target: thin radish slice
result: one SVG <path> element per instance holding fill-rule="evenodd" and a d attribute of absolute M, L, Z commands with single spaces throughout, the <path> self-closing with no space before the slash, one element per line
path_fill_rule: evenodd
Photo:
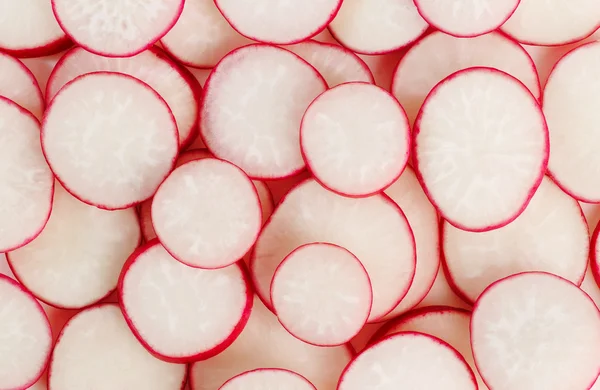
<path fill-rule="evenodd" d="M 338 390 L 395 390 L 403 388 L 411 389 L 478 390 L 473 372 L 460 354 L 452 347 L 445 342 L 435 337 L 415 332 L 404 332 L 392 335 L 367 348 L 352 361 L 345 370 L 338 385 Z"/>
<path fill-rule="evenodd" d="M 51 0 L 54 13 L 58 22 L 63 30 L 80 46 L 93 53 L 109 57 L 126 57 L 135 55 L 150 47 L 169 31 L 181 14 L 184 6 L 184 0 L 149 0 L 141 2 L 101 0 Z"/>
<path fill-rule="evenodd" d="M 505 72 L 520 80 L 531 92 L 536 98 L 540 96 L 540 88 L 536 69 L 532 60 L 524 49 L 517 43 L 499 33 L 494 32 L 474 38 L 456 38 L 440 32 L 434 32 L 416 43 L 399 62 L 393 77 L 392 92 L 404 108 L 412 125 L 424 100 L 434 86 L 448 76 L 455 72 L 466 68 L 480 66 L 492 67 Z"/>
<path fill-rule="evenodd" d="M 307 379 L 302 376 L 289 370 L 279 369 L 258 369 L 243 373 L 227 381 L 219 390 L 278 390 L 282 389 L 291 390 L 317 390 Z"/>
<path fill-rule="evenodd" d="M 4 252 L 18 248 L 30 242 L 41 232 L 48 220 L 51 211 L 54 188 L 54 179 L 42 153 L 39 140 L 40 134 L 39 122 L 27 111 L 12 101 L 0 96 L 0 229 L 0 252 Z"/>
<path fill-rule="evenodd" d="M 227 162 L 212 158 L 190 161 L 174 170 L 157 191 L 152 202 L 152 221 L 157 235 L 161 242 L 173 257 L 190 266 L 204 268 L 218 268 L 227 266 L 239 260 L 253 245 L 260 231 L 262 218 L 260 202 L 256 189 L 249 178 L 239 168 Z"/>
<path fill-rule="evenodd" d="M 386 196 L 381 194 L 366 198 L 355 199 L 341 196 L 327 190 L 313 180 L 307 180 L 296 187 L 286 195 L 265 226 L 256 244 L 251 263 L 251 272 L 257 293 L 267 304 L 271 305 L 269 294 L 272 279 L 276 269 L 291 251 L 304 244 L 316 242 L 329 242 L 345 248 L 355 255 L 364 266 L 372 282 L 373 296 L 373 305 L 369 318 L 370 322 L 378 320 L 394 308 L 406 294 L 414 276 L 415 264 L 415 244 L 411 229 L 401 209 Z"/>
<path fill-rule="evenodd" d="M 168 104 L 176 120 L 179 133 L 179 142 L 182 147 L 188 144 L 196 136 L 199 116 L 199 106 L 201 88 L 197 82 L 189 73 L 170 60 L 161 50 L 155 47 L 129 58 L 109 58 L 93 54 L 81 48 L 76 47 L 66 53 L 56 65 L 49 79 L 46 90 L 46 101 L 50 102 L 63 86 L 79 76 L 88 73 L 103 71 L 124 73 L 143 81 L 155 90 Z"/>
<path fill-rule="evenodd" d="M 27 245 L 6 255 L 12 270 L 19 281 L 39 299 L 55 307 L 74 309 L 85 307 L 99 301 L 116 289 L 118 278 L 124 263 L 139 244 L 141 236 L 138 220 L 134 208 L 112 212 L 100 209 L 80 202 L 57 184 L 54 198 L 52 211 L 49 221 L 40 235 Z"/>
<path fill-rule="evenodd" d="M 52 349 L 52 334 L 49 321 L 43 309 L 33 296 L 12 279 L 0 273 L 0 389 L 26 389 L 33 385 L 40 377 L 45 369 Z"/>
<path fill-rule="evenodd" d="M 42 117 L 44 106 L 44 100 L 38 84 L 35 78 L 29 69 L 20 61 L 7 54 L 0 52 L 0 96 L 3 96 L 13 101 L 33 114 L 39 121 Z"/>
<path fill-rule="evenodd" d="M 466 301 L 473 302 L 492 283 L 507 276 L 526 271 L 542 271 L 555 274 L 579 285 L 584 277 L 588 261 L 589 247 L 589 236 L 588 227 L 578 202 L 566 194 L 550 179 L 546 177 L 523 213 L 511 223 L 497 230 L 481 233 L 474 233 L 460 230 L 445 222 L 442 228 L 443 250 L 446 270 L 453 286 Z"/>
<path fill-rule="evenodd" d="M 46 112 L 42 129 L 42 147 L 49 164 L 57 178 L 66 189 L 82 201 L 106 209 L 124 209 L 150 198 L 172 168 L 178 151 L 178 135 L 174 117 L 164 100 L 146 84 L 132 77 L 121 73 L 97 72 L 80 76 L 66 84 L 54 98 Z"/>
<path fill-rule="evenodd" d="M 393 183 L 401 174 L 407 164 L 410 145 L 409 126 L 405 112 L 394 97 L 382 88 L 366 83 L 347 83 L 328 90 L 315 99 L 306 110 L 301 123 L 300 140 L 303 156 L 309 168 L 319 182 L 334 192 L 351 197 L 363 197 L 379 192 Z"/>
<path fill-rule="evenodd" d="M 415 123 L 414 138 L 414 155 L 415 169 L 428 197 L 447 221 L 460 229 L 479 232 L 492 230 L 507 225 L 522 213 L 542 180 L 547 165 L 549 150 L 547 126 L 539 104 L 523 84 L 508 74 L 491 68 L 471 68 L 456 73 L 445 79 L 432 90 L 424 104 Z"/>
<path fill-rule="evenodd" d="M 206 145 L 215 156 L 232 162 L 244 170 L 252 178 L 275 179 L 293 175 L 304 168 L 304 162 L 301 155 L 298 135 L 302 116 L 312 100 L 326 90 L 326 83 L 314 68 L 299 57 L 284 49 L 266 45 L 250 45 L 234 51 L 225 57 L 214 69 L 206 83 L 201 115 L 201 134 Z"/>
<path fill-rule="evenodd" d="M 495 390 L 566 389 L 589 389 L 600 373 L 600 351 L 597 347 L 600 343 L 600 313 L 589 296 L 568 281 L 554 275 L 540 272 L 515 274 L 493 284 L 480 296 L 474 308 L 471 321 L 471 342 L 477 368 L 487 386 Z"/>

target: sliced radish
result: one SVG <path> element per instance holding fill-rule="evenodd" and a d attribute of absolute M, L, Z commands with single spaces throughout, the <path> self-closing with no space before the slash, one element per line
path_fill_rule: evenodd
<path fill-rule="evenodd" d="M 600 224 L 598 224 L 595 229 L 591 239 L 590 262 L 591 270 L 595 280 L 598 286 L 600 286 L 600 228 Z"/>
<path fill-rule="evenodd" d="M 479 232 L 493 230 L 512 222 L 525 208 L 542 180 L 547 164 L 549 151 L 547 126 L 539 104 L 522 83 L 506 73 L 490 68 L 471 68 L 456 73 L 445 79 L 432 90 L 424 104 L 415 123 L 414 138 L 414 156 L 415 168 L 425 191 L 440 213 L 447 221 L 460 229 Z"/>
<path fill-rule="evenodd" d="M 321 184 L 335 192 L 348 196 L 357 197 L 368 196 L 381 191 L 393 183 L 400 175 L 404 169 L 408 159 L 410 140 L 409 136 L 410 128 L 404 111 L 393 96 L 381 88 L 370 84 L 354 82 L 341 85 L 324 92 L 311 103 L 303 117 L 300 132 L 300 140 L 303 156 L 309 168 Z"/>
<path fill-rule="evenodd" d="M 326 83 L 316 70 L 302 59 L 286 50 L 277 47 L 265 45 L 250 45 L 234 51 L 224 58 L 214 69 L 206 83 L 201 116 L 201 132 L 204 142 L 215 156 L 232 162 L 244 170 L 251 178 L 280 178 L 294 175 L 305 167 L 301 156 L 298 133 L 302 116 L 312 100 L 326 89 Z"/>
<path fill-rule="evenodd" d="M 589 389 L 600 373 L 600 351 L 597 347 L 600 343 L 600 313 L 589 296 L 568 281 L 554 275 L 540 272 L 531 272 L 513 275 L 495 283 L 486 289 L 475 304 L 471 321 L 471 342 L 477 368 L 487 386 L 495 390 L 564 389 Z"/>
<path fill-rule="evenodd" d="M 227 381 L 219 390 L 278 390 L 282 389 L 291 390 L 317 390 L 307 379 L 300 375 L 291 371 L 282 369 L 258 369 L 243 373 Z"/>
<path fill-rule="evenodd" d="M 474 38 L 456 38 L 440 32 L 434 32 L 416 43 L 399 62 L 394 74 L 392 86 L 392 91 L 405 110 L 412 125 L 422 104 L 433 87 L 443 79 L 455 72 L 469 67 L 482 66 L 491 67 L 505 72 L 520 80 L 531 92 L 536 98 L 540 96 L 540 90 L 538 76 L 533 62 L 525 50 L 517 43 L 499 33 L 494 32 Z"/>
<path fill-rule="evenodd" d="M 151 197 L 172 168 L 178 151 L 178 134 L 174 118 L 164 100 L 146 84 L 126 74 L 106 72 L 97 72 L 80 76 L 66 84 L 54 98 L 46 112 L 42 129 L 42 148 L 50 166 L 58 179 L 68 191 L 84 202 L 106 209 L 120 209 L 129 207 Z"/>
<path fill-rule="evenodd" d="M 415 245 L 411 229 L 404 215 L 398 206 L 385 195 L 375 195 L 371 197 L 355 199 L 341 196 L 326 190 L 313 180 L 309 180 L 300 184 L 287 194 L 265 226 L 256 244 L 251 263 L 251 271 L 257 293 L 267 304 L 271 305 L 269 294 L 272 279 L 276 269 L 291 251 L 304 244 L 316 242 L 328 242 L 344 247 L 357 257 L 365 267 L 372 282 L 373 296 L 373 305 L 369 318 L 371 322 L 380 319 L 397 305 L 407 292 L 413 278 L 415 267 Z"/>
<path fill-rule="evenodd" d="M 40 305 L 31 294 L 26 291 L 23 287 L 7 276 L 0 273 L 0 389 L 26 389 L 35 383 L 45 370 L 52 348 L 52 333 L 48 318 Z"/>
<path fill-rule="evenodd" d="M 33 114 L 39 121 L 42 117 L 44 106 L 44 100 L 38 84 L 35 78 L 29 69 L 20 61 L 6 54 L 0 52 L 0 95 L 5 97 L 13 101 Z"/>

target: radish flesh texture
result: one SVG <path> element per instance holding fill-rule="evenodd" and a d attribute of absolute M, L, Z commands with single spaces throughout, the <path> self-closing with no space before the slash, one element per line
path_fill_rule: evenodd
<path fill-rule="evenodd" d="M 291 390 L 317 390 L 310 382 L 300 375 L 288 370 L 276 369 L 259 369 L 243 373 L 231 379 L 222 386 L 219 390 L 278 390 L 282 389 Z"/>
<path fill-rule="evenodd" d="M 549 150 L 546 122 L 537 101 L 522 83 L 506 73 L 489 68 L 471 68 L 451 75 L 433 89 L 424 104 L 415 123 L 414 138 L 414 155 L 415 169 L 427 195 L 443 217 L 450 223 L 464 230 L 481 232 L 496 229 L 510 223 L 521 214 L 542 180 L 547 165 Z"/>
<path fill-rule="evenodd" d="M 30 70 L 20 61 L 7 54 L 0 52 L 0 96 L 3 96 L 13 101 L 33 114 L 39 121 L 42 117 L 44 106 L 44 100 L 41 91 L 35 78 Z"/>

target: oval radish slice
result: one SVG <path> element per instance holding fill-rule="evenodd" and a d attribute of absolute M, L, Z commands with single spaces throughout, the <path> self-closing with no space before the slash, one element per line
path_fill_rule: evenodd
<path fill-rule="evenodd" d="M 366 83 L 346 83 L 324 92 L 311 103 L 302 119 L 300 134 L 300 140 L 303 156 L 309 168 L 321 184 L 335 192 L 346 196 L 357 197 L 369 196 L 382 190 L 390 185 L 400 176 L 406 165 L 408 158 L 410 141 L 409 134 L 410 130 L 406 115 L 396 99 L 382 88 Z"/>
<path fill-rule="evenodd" d="M 415 123 L 414 138 L 414 157 L 415 169 L 428 197 L 447 221 L 460 229 L 479 232 L 493 230 L 512 222 L 525 208 L 542 180 L 547 164 L 549 151 L 548 134 L 545 120 L 538 103 L 521 82 L 506 73 L 489 68 L 470 68 L 451 75 L 433 89 L 424 103 Z"/>
<path fill-rule="evenodd" d="M 258 369 L 243 373 L 227 381 L 219 390 L 278 390 L 282 389 L 291 390 L 317 390 L 310 382 L 300 375 L 289 370 L 277 369 Z"/>
<path fill-rule="evenodd" d="M 49 321 L 43 309 L 33 296 L 12 279 L 0 273 L 0 387 L 0 389 L 26 389 L 33 385 L 41 376 L 49 359 L 52 348 L 52 334 Z"/>
<path fill-rule="evenodd" d="M 486 289 L 475 304 L 471 321 L 471 342 L 478 371 L 487 385 L 495 390 L 557 389 L 589 389 L 596 379 L 600 370 L 600 351 L 597 347 L 600 343 L 600 313 L 588 295 L 569 282 L 557 276 L 540 272 L 531 272 L 510 276 L 495 283 Z"/>
<path fill-rule="evenodd" d="M 298 135 L 302 116 L 313 99 L 326 90 L 326 83 L 314 68 L 297 56 L 284 49 L 266 45 L 250 45 L 234 51 L 225 57 L 214 69 L 206 83 L 201 115 L 201 134 L 206 145 L 215 156 L 232 162 L 244 170 L 251 178 L 280 178 L 293 175 L 303 169 L 305 165 L 301 155 Z"/>
<path fill-rule="evenodd" d="M 7 54 L 0 52 L 0 95 L 5 97 L 13 101 L 33 114 L 39 121 L 42 117 L 44 106 L 44 100 L 38 84 L 32 72 L 20 61 Z"/>
<path fill-rule="evenodd" d="M 97 72 L 80 76 L 66 84 L 53 99 L 45 115 L 42 131 L 42 147 L 49 164 L 57 178 L 65 188 L 80 200 L 104 209 L 121 209 L 129 207 L 151 197 L 172 168 L 178 151 L 178 136 L 175 121 L 165 101 L 145 83 L 125 74 L 105 72 Z"/>

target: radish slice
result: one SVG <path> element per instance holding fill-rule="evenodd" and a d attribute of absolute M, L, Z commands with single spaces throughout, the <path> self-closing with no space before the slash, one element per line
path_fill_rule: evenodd
<path fill-rule="evenodd" d="M 326 190 L 313 180 L 309 180 L 300 184 L 287 194 L 265 226 L 256 244 L 251 263 L 251 272 L 257 293 L 267 304 L 271 305 L 269 294 L 272 279 L 276 269 L 290 252 L 304 244 L 316 242 L 329 242 L 345 248 L 358 257 L 366 269 L 372 283 L 373 295 L 373 304 L 369 318 L 370 322 L 378 320 L 394 308 L 406 294 L 413 278 L 415 267 L 415 244 L 411 229 L 404 215 L 398 206 L 385 195 L 375 195 L 371 197 L 355 199 L 341 196 Z"/>
<path fill-rule="evenodd" d="M 282 389 L 291 390 L 316 390 L 316 388 L 306 379 L 300 375 L 289 370 L 277 369 L 258 369 L 243 373 L 227 381 L 219 390 L 278 390 Z"/>
<path fill-rule="evenodd" d="M 366 270 L 358 259 L 346 249 L 333 244 L 323 243 L 315 243 L 301 246 L 290 253 L 278 267 L 274 275 L 270 292 L 272 304 L 280 322 L 294 336 L 308 343 L 320 346 L 332 346 L 346 344 L 358 333 L 365 324 L 370 312 L 373 298 L 370 280 Z"/>
<path fill-rule="evenodd" d="M 302 116 L 312 100 L 326 89 L 326 83 L 314 68 L 297 56 L 284 49 L 266 45 L 250 45 L 234 51 L 225 57 L 212 72 L 206 83 L 201 116 L 201 134 L 206 145 L 215 156 L 232 162 L 244 170 L 251 178 L 280 178 L 294 175 L 305 167 L 300 150 L 298 133 Z"/>
<path fill-rule="evenodd" d="M 47 83 L 49 78 L 56 65 L 60 59 L 64 56 L 65 52 L 61 52 L 56 54 L 43 57 L 27 58 L 22 58 L 21 60 L 31 72 L 35 78 L 40 89 L 44 99 Z"/>
<path fill-rule="evenodd" d="M 314 0 L 299 2 L 263 0 L 215 0 L 215 4 L 234 29 L 244 36 L 257 41 L 276 44 L 288 44 L 300 42 L 317 34 L 324 29 L 336 15 L 342 3 L 342 0 Z"/>
<path fill-rule="evenodd" d="M 135 56 L 127 58 L 108 58 L 90 53 L 81 48 L 77 47 L 66 53 L 56 65 L 50 77 L 46 90 L 46 101 L 50 102 L 58 92 L 65 84 L 83 74 L 102 71 L 125 73 L 144 82 L 154 89 L 168 104 L 176 120 L 179 133 L 179 143 L 183 146 L 189 143 L 196 136 L 199 116 L 199 105 L 201 88 L 191 75 L 173 62 L 159 48 L 152 48 Z"/>
<path fill-rule="evenodd" d="M 256 189 L 245 173 L 231 163 L 211 158 L 207 158 L 186 163 L 173 171 L 156 192 L 152 205 L 152 220 L 157 236 L 170 254 L 178 260 L 192 267 L 209 268 L 219 268 L 227 266 L 239 260 L 253 245 L 260 231 L 262 218 L 260 203 Z"/>
<path fill-rule="evenodd" d="M 410 44 L 423 34 L 428 27 L 427 23 L 419 14 L 412 0 L 382 0 L 375 2 L 368 0 L 345 0 L 337 15 L 329 26 L 330 31 L 336 40 L 346 47 L 355 52 L 365 54 L 381 54 L 394 51 Z"/>
<path fill-rule="evenodd" d="M 303 376 L 320 390 L 335 390 L 341 372 L 351 359 L 351 350 L 345 346 L 327 348 L 314 346 L 303 342 L 289 334 L 281 325 L 273 314 L 263 305 L 259 299 L 255 298 L 249 321 L 240 335 L 232 345 L 220 354 L 212 358 L 194 363 L 191 368 L 190 377 L 191 390 L 213 390 L 218 389 L 231 378 L 246 371 L 267 367 L 291 370 Z M 286 387 L 278 387 L 276 389 L 287 389 Z"/>
<path fill-rule="evenodd" d="M 339 194 L 354 197 L 368 196 L 379 192 L 393 183 L 401 174 L 407 163 L 410 143 L 408 122 L 405 113 L 394 97 L 382 88 L 366 83 L 347 83 L 324 92 L 311 103 L 303 117 L 300 134 L 300 141 L 304 158 L 309 168 L 321 184 Z"/>
<path fill-rule="evenodd" d="M 444 219 L 460 229 L 479 232 L 493 230 L 508 224 L 518 217 L 525 208 L 542 180 L 547 164 L 549 151 L 547 126 L 540 108 L 535 99 L 522 83 L 504 72 L 488 68 L 471 68 L 456 73 L 445 79 L 432 90 L 424 104 L 415 123 L 414 137 L 415 167 L 425 191 Z"/>
<path fill-rule="evenodd" d="M 42 118 L 44 106 L 44 100 L 41 91 L 35 78 L 31 71 L 20 61 L 6 54 L 0 52 L 0 95 L 5 97 L 13 101 L 33 114 L 38 120 Z"/>
<path fill-rule="evenodd" d="M 104 304 L 91 307 L 77 314 L 69 320 L 61 332 L 55 346 L 49 368 L 48 390 L 78 390 L 88 387 L 91 382 L 98 388 L 109 389 L 177 390 L 183 388 L 186 375 L 186 365 L 167 363 L 154 357 L 144 349 L 130 331 L 117 304 Z"/>
<path fill-rule="evenodd" d="M 33 115 L 10 100 L 0 96 L 0 252 L 5 252 L 23 246 L 38 236 L 46 224 L 50 215 L 54 188 L 54 179 L 42 153 L 39 140 L 39 123 Z"/>
<path fill-rule="evenodd" d="M 53 99 L 46 113 L 42 130 L 42 148 L 51 168 L 62 185 L 80 200 L 104 209 L 121 209 L 129 207 L 151 197 L 172 168 L 178 151 L 177 128 L 172 114 L 164 100 L 146 84 L 123 73 L 97 72 L 80 76 L 66 84 Z"/>
<path fill-rule="evenodd" d="M 588 295 L 569 282 L 557 276 L 540 272 L 515 274 L 489 286 L 479 298 L 474 308 L 471 321 L 471 342 L 478 371 L 487 385 L 494 390 L 557 389 L 589 389 L 600 373 L 600 351 L 597 347 L 600 343 L 600 313 Z"/>
<path fill-rule="evenodd" d="M 445 342 L 435 337 L 415 332 L 404 332 L 390 336 L 367 348 L 350 363 L 343 373 L 338 386 L 338 390 L 354 390 L 375 389 L 382 390 L 415 389 L 475 390 L 477 390 L 477 384 L 473 373 L 464 359 L 455 349 Z"/>
<path fill-rule="evenodd" d="M 0 354 L 0 389 L 26 389 L 33 385 L 41 376 L 47 364 L 52 348 L 52 334 L 48 318 L 39 303 L 20 285 L 5 275 L 0 274 L 0 343 L 1 347 Z"/>
<path fill-rule="evenodd" d="M 139 53 L 151 46 L 169 31 L 181 14 L 184 6 L 184 0 L 149 0 L 141 2 L 101 0 L 51 0 L 54 13 L 62 29 L 80 46 L 93 53 L 110 57 L 128 57 Z"/>
<path fill-rule="evenodd" d="M 40 235 L 28 245 L 7 254 L 9 264 L 17 279 L 39 299 L 55 307 L 74 309 L 81 308 L 96 303 L 116 289 L 118 278 L 124 263 L 139 244 L 141 237 L 139 224 L 134 208 L 112 212 L 96 208 L 83 203 L 74 198 L 59 185 L 56 185 L 52 211 L 49 221 Z"/>
<path fill-rule="evenodd" d="M 478 37 L 466 39 L 456 38 L 440 32 L 435 32 L 422 39 L 413 46 L 399 62 L 394 75 L 392 85 L 392 92 L 404 108 L 412 125 L 418 112 L 426 97 L 436 84 L 453 73 L 466 68 L 480 66 L 492 67 L 505 72 L 520 80 L 531 92 L 536 98 L 540 96 L 540 90 L 538 76 L 533 62 L 527 53 L 519 44 L 500 34 L 495 32 Z"/>
<path fill-rule="evenodd" d="M 600 236 L 600 224 L 598 224 L 595 229 L 591 239 L 590 262 L 591 270 L 595 280 L 598 286 L 600 286 L 600 242 L 599 244 Z M 600 305 L 600 298 L 598 302 Z"/>
<path fill-rule="evenodd" d="M 578 202 L 563 192 L 550 178 L 545 178 L 524 212 L 512 223 L 493 231 L 482 233 L 467 232 L 456 228 L 445 222 L 442 230 L 445 264 L 451 283 L 462 297 L 469 302 L 474 302 L 484 289 L 494 282 L 507 276 L 526 271 L 545 271 L 562 277 L 578 285 L 583 279 L 588 262 L 589 246 L 589 234 L 587 224 Z"/>

